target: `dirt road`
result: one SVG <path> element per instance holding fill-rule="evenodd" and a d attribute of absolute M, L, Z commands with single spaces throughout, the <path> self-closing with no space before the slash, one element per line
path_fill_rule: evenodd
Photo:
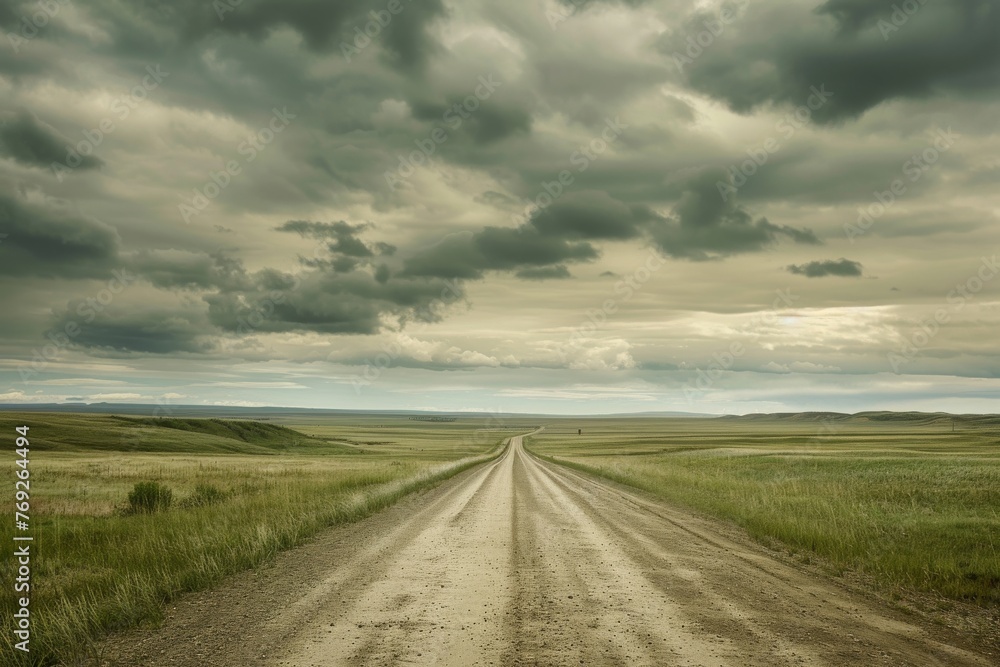
<path fill-rule="evenodd" d="M 306 667 L 416 665 L 564 665 L 695 666 L 992 665 L 1000 660 L 956 647 L 941 630 L 918 627 L 824 579 L 778 561 L 729 531 L 619 488 L 532 457 L 516 436 L 503 457 L 354 526 L 339 529 L 307 546 L 281 555 L 273 569 L 242 575 L 222 589 L 192 597 L 177 605 L 157 633 L 129 635 L 111 646 L 108 653 L 122 665 Z"/>

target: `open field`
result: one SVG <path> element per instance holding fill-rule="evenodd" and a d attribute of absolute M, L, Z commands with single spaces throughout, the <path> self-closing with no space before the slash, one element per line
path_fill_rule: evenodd
<path fill-rule="evenodd" d="M 470 417 L 441 422 L 387 415 L 275 415 L 259 420 L 0 414 L 0 430 L 31 426 L 32 520 L 35 542 L 32 665 L 247 667 L 251 665 L 529 664 L 746 665 L 987 665 L 1000 648 L 1000 639 L 990 627 L 1000 601 L 1000 562 L 996 541 L 1000 523 L 1000 452 L 997 419 L 901 415 L 748 417 L 739 419 Z M 908 616 L 831 582 L 828 575 L 850 572 L 910 607 L 915 595 L 935 613 Z M 171 507 L 147 513 L 130 510 L 129 495 L 139 482 L 155 482 L 171 490 Z M 737 525 L 766 546 L 794 553 L 795 563 L 747 539 Z M 417 490 L 431 489 L 382 514 L 372 515 Z M 13 577 L 12 562 L 0 561 L 2 576 Z M 0 473 L 14 476 L 13 455 Z M 581 471 L 644 490 L 629 490 Z M 8 633 L 1 649 L 12 654 Z M 10 544 L 11 525 L 0 534 Z M 9 605 L 0 622 L 11 623 Z"/>
<path fill-rule="evenodd" d="M 188 596 L 172 604 L 161 627 L 112 637 L 102 648 L 106 667 L 487 667 L 582 665 L 590 667 L 984 667 L 995 666 L 1000 644 L 910 615 L 846 588 L 826 575 L 766 551 L 738 529 L 608 481 L 539 459 L 524 450 L 521 436 L 513 436 L 503 455 L 360 522 L 328 531 L 301 548 L 277 555 L 273 566 L 234 576 L 219 588 Z"/>
<path fill-rule="evenodd" d="M 184 592 L 206 588 L 228 574 L 257 566 L 328 526 L 356 520 L 389 505 L 407 493 L 429 487 L 495 454 L 504 433 L 478 420 L 442 424 L 383 417 L 366 425 L 380 434 L 378 442 L 353 421 L 326 420 L 313 437 L 275 424 L 228 420 L 152 420 L 90 415 L 0 414 L 0 432 L 8 433 L 13 444 L 15 425 L 28 424 L 31 444 L 31 516 L 37 559 L 33 563 L 32 612 L 36 621 L 30 664 L 38 665 L 77 659 L 102 634 L 160 618 L 163 604 Z M 172 490 L 171 508 L 153 513 L 128 513 L 128 496 L 136 482 L 158 482 Z M 0 474 L 14 480 L 13 455 L 0 462 Z M 12 559 L 1 559 L 0 577 L 13 581 Z M 0 651 L 12 656 L 11 634 L 4 631 Z M 5 521 L 0 538 L 10 545 L 13 526 Z M 7 602 L 0 623 L 10 628 L 12 611 Z"/>
<path fill-rule="evenodd" d="M 1000 604 L 1000 427 L 996 418 L 949 419 L 882 414 L 856 418 L 807 416 L 700 419 L 558 420 L 528 441 L 531 450 L 561 463 L 648 491 L 666 500 L 735 522 L 756 538 L 793 549 L 804 561 L 815 555 L 838 569 L 865 573 L 889 593 L 912 589 L 944 598 L 991 606 Z"/>

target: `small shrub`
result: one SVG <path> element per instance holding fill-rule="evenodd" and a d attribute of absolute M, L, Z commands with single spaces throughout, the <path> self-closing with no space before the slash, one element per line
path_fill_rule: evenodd
<path fill-rule="evenodd" d="M 172 491 L 167 487 L 156 482 L 137 482 L 128 496 L 129 508 L 130 513 L 149 513 L 168 509 L 172 501 Z"/>
<path fill-rule="evenodd" d="M 225 500 L 228 496 L 227 492 L 220 489 L 212 484 L 202 483 L 197 485 L 193 494 L 184 501 L 183 505 L 186 507 L 201 507 L 216 504 Z"/>

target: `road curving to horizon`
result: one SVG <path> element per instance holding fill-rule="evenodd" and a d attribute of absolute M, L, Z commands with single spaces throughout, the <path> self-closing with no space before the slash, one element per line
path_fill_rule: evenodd
<path fill-rule="evenodd" d="M 308 667 L 418 665 L 448 666 L 591 665 L 742 667 L 842 666 L 846 665 L 989 666 L 998 660 L 963 646 L 943 629 L 922 625 L 815 574 L 780 561 L 721 526 L 610 483 L 533 457 L 516 435 L 501 457 L 354 525 L 335 529 L 306 546 L 279 555 L 273 567 L 239 575 L 217 590 L 189 596 L 170 609 L 162 628 L 120 636 L 107 645 L 108 664 L 237 667 Z"/>

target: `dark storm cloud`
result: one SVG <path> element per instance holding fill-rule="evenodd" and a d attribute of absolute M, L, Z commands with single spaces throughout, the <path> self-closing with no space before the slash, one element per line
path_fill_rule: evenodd
<path fill-rule="evenodd" d="M 17 11 L 18 7 L 18 3 L 13 1 L 0 3 L 0 27 L 8 29 L 14 27 L 21 20 L 21 16 Z"/>
<path fill-rule="evenodd" d="M 71 343 L 99 355 L 132 354 L 209 353 L 217 349 L 220 335 L 244 337 L 267 333 L 375 334 L 381 330 L 386 316 L 396 317 L 401 321 L 439 321 L 448 305 L 463 299 L 462 286 L 452 282 L 419 278 L 388 278 L 381 280 L 364 271 L 313 270 L 299 275 L 286 274 L 268 269 L 246 277 L 238 287 L 227 286 L 202 296 L 205 307 L 190 304 L 152 308 L 96 307 L 86 301 L 72 301 L 51 327 L 62 332 L 72 323 L 79 326 Z M 152 276 L 158 286 L 178 286 L 182 271 Z M 195 281 L 212 278 L 209 271 L 180 287 L 192 287 Z"/>
<path fill-rule="evenodd" d="M 647 4 L 649 4 L 650 0 L 558 0 L 561 5 L 568 8 L 583 9 L 594 7 L 612 5 L 621 5 L 629 7 L 638 7 Z"/>
<path fill-rule="evenodd" d="M 528 221 L 514 228 L 486 227 L 478 232 L 452 235 L 433 247 L 406 259 L 404 274 L 408 275 L 476 279 L 481 279 L 486 271 L 517 271 L 519 276 L 535 279 L 570 277 L 564 263 L 593 261 L 600 254 L 591 242 L 633 239 L 647 233 L 647 226 L 659 221 L 655 215 L 643 207 L 626 205 L 602 192 L 588 191 L 569 195 L 545 208 L 535 210 Z"/>
<path fill-rule="evenodd" d="M 158 354 L 189 353 L 205 353 L 213 349 L 214 343 L 206 333 L 212 333 L 202 312 L 172 309 L 110 307 L 97 313 L 86 301 L 69 303 L 65 312 L 60 315 L 54 328 L 58 331 L 76 331 L 71 340 L 71 346 L 87 348 L 91 353 L 110 356 L 135 353 Z"/>
<path fill-rule="evenodd" d="M 52 260 L 49 274 L 97 277 L 117 265 L 157 289 L 201 292 L 202 308 L 192 306 L 189 300 L 178 306 L 132 311 L 119 306 L 101 310 L 100 318 L 86 316 L 87 302 L 72 302 L 55 324 L 57 331 L 82 317 L 87 324 L 72 343 L 100 355 L 131 354 L 207 353 L 215 349 L 218 337 L 225 335 L 249 336 L 256 333 L 313 332 L 332 334 L 375 334 L 382 329 L 386 316 L 400 320 L 438 321 L 448 305 L 464 297 L 460 284 L 432 277 L 395 276 L 385 263 L 372 270 L 369 262 L 377 255 L 355 237 L 368 225 L 290 221 L 277 229 L 324 241 L 319 251 L 327 254 L 304 263 L 308 269 L 295 275 L 268 268 L 250 274 L 240 260 L 224 252 L 203 253 L 166 249 L 119 253 L 117 236 L 109 227 L 83 221 L 54 220 L 36 215 L 18 227 L 6 223 L 0 227 L 10 234 L 0 245 L 0 257 L 45 251 Z M 0 222 L 24 220 L 24 207 L 9 198 L 0 200 Z M 390 254 L 395 247 L 382 243 L 373 245 L 382 254 Z M 39 275 L 48 275 L 37 269 L 50 264 L 34 261 Z M 4 263 L 5 268 L 18 266 L 12 261 Z"/>
<path fill-rule="evenodd" d="M 616 203 L 605 196 L 601 202 L 605 210 L 588 209 L 583 203 L 561 203 L 537 212 L 530 221 L 514 228 L 487 227 L 476 233 L 451 236 L 432 248 L 407 259 L 405 273 L 409 275 L 478 279 L 488 270 L 505 271 L 535 271 L 534 276 L 544 275 L 539 269 L 556 270 L 553 276 L 563 277 L 557 266 L 568 261 L 589 261 L 598 257 L 598 252 L 587 240 L 629 237 L 637 233 L 628 218 L 632 213 L 623 206 L 626 217 L 618 218 L 612 209 Z"/>
<path fill-rule="evenodd" d="M 405 260 L 404 275 L 423 276 L 463 279 L 479 279 L 483 277 L 485 268 L 485 259 L 477 249 L 476 235 L 470 232 L 452 235 L 429 248 L 418 252 L 412 257 Z"/>
<path fill-rule="evenodd" d="M 215 33 L 225 33 L 246 36 L 259 42 L 281 27 L 288 27 L 299 33 L 308 47 L 315 51 L 341 51 L 345 43 L 356 49 L 359 43 L 362 49 L 375 40 L 385 49 L 394 65 L 406 69 L 421 67 L 436 47 L 426 29 L 431 22 L 445 14 L 441 0 L 400 0 L 391 4 L 400 8 L 395 14 L 388 11 L 389 0 L 340 0 L 332 3 L 324 0 L 224 0 L 209 3 L 198 0 L 183 2 L 160 0 L 127 7 L 109 3 L 99 8 L 103 18 L 114 22 L 119 30 L 119 45 L 128 48 L 143 48 L 134 35 L 142 23 L 148 29 L 149 24 L 170 26 L 184 41 L 195 42 Z M 383 19 L 375 24 L 376 36 L 355 42 L 358 28 L 363 36 L 367 24 L 373 20 L 370 11 Z"/>
<path fill-rule="evenodd" d="M 0 274 L 25 276 L 30 275 L 48 278 L 91 278 L 110 277 L 111 271 L 124 265 L 120 254 L 120 237 L 115 229 L 101 222 L 78 215 L 62 207 L 30 204 L 0 193 L 0 233 L 7 235 L 0 244 Z"/>
<path fill-rule="evenodd" d="M 618 241 L 641 238 L 651 241 L 668 255 L 677 258 L 702 260 L 758 251 L 784 237 L 796 243 L 819 244 L 820 240 L 809 230 L 771 224 L 765 217 L 754 220 L 748 212 L 733 202 L 721 198 L 715 186 L 722 173 L 709 169 L 690 181 L 674 210 L 672 218 L 664 218 L 643 205 L 628 205 L 602 192 L 589 191 L 570 195 L 547 207 L 535 210 L 528 221 L 515 228 L 485 227 L 480 232 L 452 235 L 435 246 L 406 259 L 405 275 L 481 279 L 487 270 L 514 271 L 524 278 L 568 277 L 565 263 L 592 261 L 600 255 L 594 241 Z"/>
<path fill-rule="evenodd" d="M 486 144 L 502 140 L 516 133 L 529 133 L 532 125 L 532 117 L 530 112 L 524 108 L 494 103 L 483 104 L 472 113 L 466 113 L 461 116 L 455 114 L 454 109 L 462 107 L 463 100 L 468 99 L 468 93 L 460 93 L 444 102 L 433 103 L 416 100 L 411 101 L 413 117 L 422 121 L 438 122 L 450 117 L 455 124 L 459 119 L 463 120 L 462 131 L 468 133 L 476 144 Z"/>
<path fill-rule="evenodd" d="M 831 276 L 850 277 L 861 277 L 863 266 L 859 262 L 842 258 L 837 260 L 814 261 L 798 265 L 790 265 L 786 268 L 791 273 L 812 278 Z"/>
<path fill-rule="evenodd" d="M 376 253 L 356 236 L 360 233 L 371 228 L 371 225 L 354 225 L 341 221 L 332 223 L 301 221 L 288 221 L 276 229 L 280 231 L 297 233 L 304 237 L 319 239 L 329 239 L 327 246 L 331 252 L 358 258 L 372 257 Z M 382 244 L 380 250 L 392 248 L 386 244 Z"/>
<path fill-rule="evenodd" d="M 330 262 L 330 268 L 337 273 L 349 273 L 358 267 L 358 261 L 350 257 L 340 257 Z"/>
<path fill-rule="evenodd" d="M 0 195 L 0 233 L 5 235 L 0 243 L 0 274 L 75 279 L 110 279 L 123 270 L 161 289 L 238 289 L 245 286 L 249 280 L 241 261 L 222 252 L 204 253 L 167 249 L 124 251 L 118 231 L 105 223 L 78 215 L 61 206 L 30 204 L 9 196 Z"/>
<path fill-rule="evenodd" d="M 563 265 L 558 265 L 553 267 L 546 267 L 520 270 L 515 275 L 519 278 L 525 280 L 537 280 L 535 281 L 554 279 L 570 279 L 572 276 L 567 267 Z"/>
<path fill-rule="evenodd" d="M 341 273 L 333 271 L 311 271 L 299 276 L 280 276 L 272 272 L 267 276 L 258 276 L 258 288 L 252 291 L 238 291 L 208 295 L 205 299 L 209 306 L 209 316 L 213 324 L 228 333 L 247 334 L 258 332 L 315 332 L 331 334 L 373 334 L 381 330 L 384 316 L 389 315 L 405 320 L 437 321 L 441 315 L 442 304 L 452 303 L 462 297 L 461 287 L 453 283 L 419 278 L 392 278 L 381 281 L 364 271 Z"/>
<path fill-rule="evenodd" d="M 43 124 L 32 114 L 25 110 L 15 115 L 6 117 L 0 124 L 0 154 L 5 154 L 26 165 L 48 168 L 55 162 L 60 163 L 66 160 L 68 146 L 70 142 L 61 136 L 52 128 Z M 91 155 L 80 157 L 79 169 L 91 169 L 99 167 L 103 164 L 101 160 Z"/>
<path fill-rule="evenodd" d="M 759 251 L 783 237 L 802 244 L 821 244 L 820 240 L 812 231 L 773 224 L 763 217 L 755 219 L 741 206 L 736 204 L 732 198 L 724 200 L 720 195 L 716 185 L 723 176 L 719 170 L 706 170 L 688 182 L 686 190 L 673 210 L 673 217 L 651 228 L 651 236 L 662 252 L 673 257 L 697 260 L 715 259 L 730 255 Z"/>
<path fill-rule="evenodd" d="M 143 250 L 132 254 L 127 257 L 129 267 L 152 285 L 161 289 L 237 289 L 247 286 L 249 279 L 242 262 L 221 252 L 207 254 L 165 250 L 150 251 Z"/>
<path fill-rule="evenodd" d="M 473 117 L 470 132 L 475 140 L 480 143 L 488 143 L 503 140 L 516 133 L 530 133 L 532 122 L 531 112 L 518 108 L 497 107 L 484 107 L 480 113 Z"/>
<path fill-rule="evenodd" d="M 548 236 L 595 240 L 600 239 L 617 239 L 621 240 L 638 237 L 642 234 L 641 223 L 650 217 L 640 208 L 632 208 L 602 192 L 589 191 L 570 196 L 534 213 L 530 223 L 542 234 Z"/>
<path fill-rule="evenodd" d="M 570 242 L 563 238 L 543 234 L 529 223 L 515 228 L 487 227 L 478 232 L 453 235 L 431 248 L 417 254 L 406 260 L 403 275 L 443 278 L 478 279 L 483 277 L 486 271 L 509 271 L 553 266 L 568 261 L 587 261 L 595 259 L 599 253 L 591 244 L 584 242 Z"/>
<path fill-rule="evenodd" d="M 885 101 L 897 98 L 920 98 L 945 93 L 977 95 L 1000 71 L 1000 6 L 990 0 L 911 0 L 905 4 L 896 0 L 829 0 L 811 10 L 796 3 L 778 2 L 756 3 L 689 62 L 681 60 L 684 76 L 692 87 L 727 102 L 731 108 L 744 114 L 766 103 L 806 104 L 816 88 L 824 87 L 834 95 L 814 112 L 814 118 L 824 123 L 856 116 Z M 717 18 L 701 12 L 691 16 L 685 27 L 668 38 L 661 48 L 670 55 L 687 53 L 686 37 L 705 31 L 704 21 Z"/>
<path fill-rule="evenodd" d="M 12 49 L 0 48 L 0 72 L 17 82 L 57 69 L 59 66 L 54 62 L 41 59 L 29 59 L 21 57 Z"/>
<path fill-rule="evenodd" d="M 208 307 L 208 318 L 217 333 L 247 335 L 255 333 L 314 332 L 329 334 L 374 334 L 382 329 L 386 317 L 407 320 L 432 321 L 439 320 L 446 306 L 464 297 L 461 285 L 437 278 L 395 275 L 387 264 L 371 265 L 376 253 L 355 236 L 371 226 L 334 222 L 290 221 L 278 227 L 276 231 L 291 232 L 324 242 L 319 251 L 327 254 L 302 260 L 307 269 L 295 275 L 268 268 L 251 274 L 228 256 L 217 254 L 191 267 L 194 275 L 207 281 L 213 280 L 217 290 L 202 297 Z M 394 246 L 378 242 L 372 246 L 382 255 L 392 254 Z"/>

